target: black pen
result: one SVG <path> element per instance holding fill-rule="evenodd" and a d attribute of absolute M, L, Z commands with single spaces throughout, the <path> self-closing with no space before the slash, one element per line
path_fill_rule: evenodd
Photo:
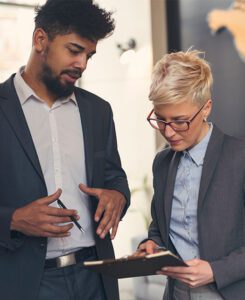
<path fill-rule="evenodd" d="M 78 222 L 73 216 L 69 216 L 72 221 L 82 233 L 84 233 L 84 229 L 82 227 Z M 57 201 L 58 205 L 62 208 L 67 209 L 67 208 L 59 198 Z"/>
<path fill-rule="evenodd" d="M 167 248 L 163 246 L 156 246 L 154 249 L 154 251 L 158 251 L 159 250 L 163 251 L 167 251 Z"/>

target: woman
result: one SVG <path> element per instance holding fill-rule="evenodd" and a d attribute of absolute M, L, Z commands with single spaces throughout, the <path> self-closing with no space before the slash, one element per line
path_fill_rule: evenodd
<path fill-rule="evenodd" d="M 217 300 L 222 299 L 243 300 L 245 293 L 245 224 L 244 211 L 245 141 L 226 135 L 213 124 L 206 121 L 212 109 L 211 90 L 213 80 L 211 71 L 208 63 L 200 57 L 200 52 L 193 50 L 192 51 L 172 53 L 164 56 L 157 64 L 154 70 L 152 83 L 149 97 L 153 104 L 153 108 L 147 119 L 152 127 L 160 131 L 163 137 L 167 140 L 169 147 L 157 154 L 153 164 L 154 186 L 154 195 L 152 203 L 152 222 L 150 226 L 148 240 L 142 242 L 139 248 L 142 252 L 153 253 L 155 247 L 163 246 L 169 249 L 181 257 L 190 267 L 169 267 L 159 270 L 159 274 L 167 275 L 169 279 L 163 299 L 176 300 L 198 299 Z"/>

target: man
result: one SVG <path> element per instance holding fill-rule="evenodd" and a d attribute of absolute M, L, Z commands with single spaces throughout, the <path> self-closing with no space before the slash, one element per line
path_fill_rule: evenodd
<path fill-rule="evenodd" d="M 158 153 L 153 164 L 154 184 L 154 195 L 152 205 L 152 222 L 149 229 L 148 240 L 143 242 L 139 247 L 142 253 L 153 253 L 156 246 L 162 246 L 169 249 L 186 261 L 188 267 L 166 267 L 158 272 L 169 277 L 163 300 L 195 300 L 199 299 L 212 300 L 241 300 L 245 297 L 245 211 L 244 207 L 245 141 L 226 135 L 213 124 L 206 121 L 212 109 L 211 95 L 212 75 L 209 65 L 205 60 L 199 57 L 200 52 L 194 50 L 190 51 L 167 54 L 159 61 L 154 70 L 152 83 L 149 97 L 153 102 L 153 109 L 148 117 L 148 121 L 152 127 L 160 131 L 169 144 L 168 148 Z"/>
<path fill-rule="evenodd" d="M 0 281 L 1 300 L 40 300 L 57 299 L 62 300 L 119 299 L 116 279 L 101 276 L 85 269 L 81 262 L 101 258 L 109 258 L 114 256 L 111 240 L 115 237 L 119 222 L 129 205 L 129 191 L 126 176 L 122 169 L 117 149 L 115 132 L 111 109 L 109 104 L 93 94 L 73 86 L 86 68 L 88 60 L 95 54 L 97 42 L 112 33 L 114 26 L 111 14 L 88 1 L 80 0 L 50 0 L 36 10 L 35 27 L 31 55 L 26 65 L 0 86 L 0 133 L 2 144 L 0 151 Z M 67 209 L 58 207 L 57 199 L 60 199 Z"/>

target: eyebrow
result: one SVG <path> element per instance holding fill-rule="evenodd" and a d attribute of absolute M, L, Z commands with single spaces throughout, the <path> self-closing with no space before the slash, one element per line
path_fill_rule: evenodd
<path fill-rule="evenodd" d="M 76 43 L 72 43 L 72 42 L 68 44 L 69 47 L 69 45 L 77 48 L 78 50 L 82 51 L 86 50 L 84 49 L 86 48 Z M 94 55 L 96 52 L 97 51 L 92 51 L 88 54 Z"/>
<path fill-rule="evenodd" d="M 179 115 L 181 116 L 176 116 L 171 119 L 172 120 L 187 120 L 188 118 L 188 116 L 184 115 Z M 166 118 L 164 118 L 156 113 L 154 111 L 154 115 L 155 114 L 157 118 L 164 120 Z"/>

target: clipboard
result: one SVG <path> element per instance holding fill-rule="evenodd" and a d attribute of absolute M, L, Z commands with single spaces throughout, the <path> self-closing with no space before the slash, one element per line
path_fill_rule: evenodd
<path fill-rule="evenodd" d="M 162 267 L 173 266 L 183 266 L 187 267 L 186 263 L 177 256 L 170 251 L 162 251 L 152 254 L 146 255 L 142 257 L 132 256 L 126 256 L 121 258 L 115 259 L 111 259 L 92 261 L 87 261 L 82 264 L 88 269 L 95 271 L 111 277 L 120 278 L 137 277 L 141 276 L 156 275 L 156 272 L 160 270 Z"/>

